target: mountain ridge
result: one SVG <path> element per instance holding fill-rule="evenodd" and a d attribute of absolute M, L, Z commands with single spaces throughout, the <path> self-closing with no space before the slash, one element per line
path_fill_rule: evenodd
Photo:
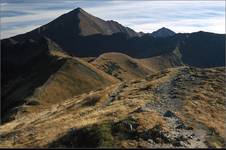
<path fill-rule="evenodd" d="M 120 25 L 113 21 L 108 22 L 97 19 L 84 11 L 78 8 L 59 17 L 46 25 L 40 27 L 27 33 L 6 39 L 1 40 L 1 48 L 2 56 L 1 60 L 2 66 L 2 85 L 4 88 L 1 96 L 3 104 L 6 109 L 11 109 L 14 105 L 8 107 L 7 101 L 11 101 L 20 105 L 24 103 L 28 95 L 32 94 L 35 90 L 49 79 L 49 77 L 56 74 L 62 64 L 65 64 L 63 55 L 69 57 L 94 57 L 95 58 L 110 52 L 121 53 L 124 55 L 114 55 L 114 57 L 124 58 L 115 62 L 118 59 L 111 58 L 111 61 L 117 64 L 126 70 L 121 76 L 117 76 L 122 80 L 126 80 L 128 75 L 132 78 L 138 77 L 143 78 L 150 73 L 159 71 L 167 68 L 188 65 L 194 67 L 208 68 L 209 67 L 220 67 L 225 65 L 225 50 L 225 35 L 213 34 L 214 33 L 199 32 L 187 34 L 179 34 L 162 38 L 156 38 L 148 34 L 140 36 L 131 37 L 127 28 Z M 83 36 L 79 35 L 79 19 L 78 14 L 82 16 L 83 20 L 84 29 L 87 29 Z M 99 70 L 106 75 L 105 69 L 98 69 L 93 66 L 95 71 Z M 77 63 L 67 63 L 69 67 L 76 66 Z M 106 26 L 113 30 L 110 32 L 106 32 Z M 99 65 L 105 65 L 106 61 L 101 61 Z M 73 79 L 67 84 L 74 85 Z M 25 87 L 21 86 L 24 82 L 29 85 Z M 61 30 L 68 26 L 70 30 Z M 79 65 L 78 69 L 85 69 Z M 95 34 L 103 31 L 104 34 Z M 47 66 L 53 66 L 48 70 Z M 19 97 L 17 92 L 22 93 Z M 100 26 L 104 22 L 104 27 Z M 112 33 L 116 31 L 121 31 L 117 33 Z M 96 25 L 91 26 L 92 22 Z M 69 74 L 67 78 L 71 78 Z M 89 76 L 89 79 L 94 77 Z"/>
<path fill-rule="evenodd" d="M 60 148 L 167 148 L 171 147 L 180 148 L 222 148 L 226 146 L 226 128 L 225 85 L 225 35 L 203 32 L 171 34 L 163 28 L 167 32 L 156 37 L 150 34 L 137 33 L 125 27 L 114 21 L 105 21 L 90 14 L 81 9 L 77 8 L 57 18 L 49 23 L 27 33 L 6 39 L 1 40 L 1 64 L 2 68 L 1 85 L 1 124 L 0 128 L 1 138 L 0 147 L 15 148 L 27 147 Z"/>
<path fill-rule="evenodd" d="M 217 34 L 205 32 L 183 33 L 174 34 L 174 36 L 158 37 L 153 37 L 152 34 L 143 34 L 132 31 L 127 27 L 123 27 L 123 26 L 114 21 L 105 21 L 90 14 L 86 12 L 81 8 L 77 8 L 59 17 L 47 24 L 29 32 L 25 34 L 20 35 L 13 37 L 7 39 L 1 40 L 3 49 L 10 49 L 16 45 L 12 43 L 20 43 L 25 42 L 30 40 L 37 41 L 44 37 L 50 39 L 57 44 L 59 48 L 66 52 L 78 57 L 97 57 L 103 53 L 110 52 L 110 50 L 114 50 L 115 52 L 124 53 L 132 57 L 145 58 L 161 55 L 164 53 L 172 52 L 176 47 L 179 47 L 179 51 L 181 51 L 182 57 L 186 64 L 201 67 L 210 66 L 216 56 L 219 57 L 219 61 L 215 62 L 212 66 L 223 65 L 223 58 L 220 57 L 224 52 L 223 48 L 224 44 L 222 41 L 225 35 L 221 34 Z M 215 56 L 208 55 L 204 62 L 204 66 L 201 62 L 192 63 L 186 60 L 190 57 L 182 45 L 187 45 L 186 42 L 189 42 L 195 36 L 190 36 L 198 34 L 203 37 L 213 38 L 221 39 L 218 41 L 214 42 L 213 48 L 207 48 L 210 46 L 202 47 L 200 51 L 205 51 L 207 49 L 213 53 L 214 49 L 218 49 L 214 54 Z M 189 45 L 193 44 L 193 49 L 201 46 L 196 40 Z M 196 51 L 191 50 L 192 56 L 197 60 Z M 82 22 L 80 25 L 79 16 L 82 16 Z M 167 30 L 169 29 L 162 27 L 164 28 L 159 29 Z M 68 30 L 64 30 L 67 26 Z M 206 63 L 210 60 L 210 64 Z M 107 32 L 109 28 L 110 32 Z M 207 43 L 208 46 L 211 43 Z M 81 37 L 80 33 L 83 34 Z M 9 47 L 6 45 L 10 45 Z"/>

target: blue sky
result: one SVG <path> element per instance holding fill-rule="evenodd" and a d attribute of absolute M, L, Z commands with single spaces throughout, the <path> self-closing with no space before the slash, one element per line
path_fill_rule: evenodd
<path fill-rule="evenodd" d="M 0 4 L 1 10 L 1 39 L 27 32 L 49 22 L 59 16 L 77 7 L 81 7 L 86 11 L 105 20 L 114 20 L 137 31 L 152 32 L 162 27 L 166 27 L 176 32 L 188 33 L 202 30 L 203 31 L 218 33 L 225 33 L 225 1 L 146 1 L 132 1 L 100 0 L 96 1 L 80 0 L 1 0 Z"/>

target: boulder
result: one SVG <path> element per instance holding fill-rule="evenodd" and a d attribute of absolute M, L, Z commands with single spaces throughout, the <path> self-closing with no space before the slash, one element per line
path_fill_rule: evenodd
<path fill-rule="evenodd" d="M 171 117 L 169 118 L 173 117 L 176 117 L 176 115 L 172 112 L 169 110 L 167 110 L 164 114 L 163 116 L 166 117 Z"/>

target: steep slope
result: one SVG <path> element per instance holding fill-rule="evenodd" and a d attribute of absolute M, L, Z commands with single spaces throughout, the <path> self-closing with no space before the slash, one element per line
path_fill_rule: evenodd
<path fill-rule="evenodd" d="M 71 44 L 70 46 L 72 46 L 72 42 L 76 41 L 77 38 L 81 36 L 82 37 L 94 35 L 98 34 L 103 35 L 110 35 L 118 33 L 122 33 L 129 37 L 132 37 L 139 36 L 139 33 L 137 33 L 131 29 L 123 26 L 120 24 L 114 21 L 105 21 L 90 14 L 86 12 L 82 9 L 81 8 L 77 8 L 57 18 L 49 23 L 29 32 L 25 34 L 19 35 L 14 37 L 13 36 L 14 40 L 22 41 L 25 39 L 29 38 L 36 39 L 37 37 L 44 36 L 49 38 L 54 41 L 58 44 L 63 47 L 67 45 L 64 43 Z"/>
<path fill-rule="evenodd" d="M 80 30 L 80 35 L 85 36 L 96 34 L 111 35 L 118 32 L 127 34 L 130 38 L 131 37 L 137 36 L 140 35 L 131 29 L 123 26 L 117 22 L 115 21 L 105 21 L 101 19 L 91 15 L 86 12 L 80 8 L 78 8 L 73 11 L 79 11 L 78 16 L 80 20 L 79 24 Z"/>
<path fill-rule="evenodd" d="M 35 91 L 32 97 L 33 98 L 37 99 L 44 103 L 48 103 L 52 104 L 72 97 L 76 95 L 88 92 L 94 90 L 98 90 L 108 85 L 115 83 L 118 81 L 114 78 L 97 69 L 93 66 L 81 60 L 74 58 L 66 58 L 65 62 L 57 72 L 51 76 L 48 80 L 43 86 L 39 87 L 37 91 Z"/>
<path fill-rule="evenodd" d="M 164 27 L 160 29 L 151 33 L 152 36 L 154 37 L 161 38 L 165 37 L 174 36 L 176 33 L 171 30 Z"/>
<path fill-rule="evenodd" d="M 58 104 L 54 104 L 51 108 L 39 113 L 32 113 L 22 118 L 17 119 L 0 127 L 1 137 L 0 147 L 46 147 L 57 148 L 61 147 L 70 148 L 110 147 L 127 148 L 167 148 L 171 147 L 182 148 L 204 148 L 225 147 L 226 136 L 225 119 L 226 110 L 225 103 L 225 68 L 200 69 L 184 67 L 168 69 L 149 76 L 146 80 L 141 80 L 119 83 L 108 87 L 101 90 L 80 95 Z"/>
<path fill-rule="evenodd" d="M 1 113 L 3 117 L 3 120 L 5 120 L 5 115 L 8 114 L 11 109 L 15 107 L 24 103 L 24 98 L 31 94 L 32 94 L 35 89 L 42 84 L 53 74 L 57 71 L 64 62 L 63 60 L 60 60 L 53 56 L 49 55 L 49 49 L 47 40 L 45 38 L 36 41 L 30 40 L 28 42 L 18 43 L 20 42 L 9 41 L 9 43 L 4 43 L 3 45 L 1 62 L 2 68 L 2 72 L 1 81 L 2 85 L 1 94 Z"/>
<path fill-rule="evenodd" d="M 117 79 L 116 79 L 97 69 L 93 66 L 77 58 L 73 58 L 68 55 L 57 48 L 56 44 L 48 39 L 43 39 L 38 43 L 26 43 L 26 45 L 18 45 L 22 47 L 28 46 L 31 49 L 25 49 L 21 54 L 16 57 L 16 53 L 7 53 L 7 57 L 3 55 L 4 65 L 3 63 L 2 88 L 3 86 L 1 97 L 1 111 L 3 122 L 14 118 L 18 110 L 26 112 L 26 107 L 20 106 L 24 104 L 33 105 L 37 105 L 42 108 L 51 106 L 53 104 L 82 93 L 88 92 L 92 90 L 97 90 L 97 87 L 101 88 L 103 87 L 117 82 Z M 40 109 L 39 107 L 35 106 L 35 109 Z M 28 52 L 33 50 L 33 54 Z"/>
<path fill-rule="evenodd" d="M 55 30 L 55 31 L 60 29 L 64 31 L 69 33 L 70 31 L 70 35 L 76 36 L 76 34 L 80 35 L 81 36 L 86 36 L 98 34 L 106 35 L 110 35 L 118 32 L 127 34 L 129 36 L 138 36 L 139 34 L 134 31 L 133 30 L 123 26 L 118 23 L 114 21 L 105 21 L 90 14 L 86 12 L 82 9 L 80 8 L 76 8 L 70 12 L 59 17 L 48 24 L 41 27 L 37 29 L 39 33 L 45 35 L 51 35 L 49 34 L 51 30 Z"/>

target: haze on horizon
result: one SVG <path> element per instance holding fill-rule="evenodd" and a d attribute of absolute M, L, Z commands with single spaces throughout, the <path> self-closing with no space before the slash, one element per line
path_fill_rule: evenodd
<path fill-rule="evenodd" d="M 1 39 L 24 33 L 36 28 L 47 23 L 61 15 L 70 11 L 78 7 L 82 8 L 89 13 L 102 19 L 107 20 L 113 20 L 118 22 L 123 25 L 131 28 L 138 32 L 143 31 L 141 32 L 150 33 L 162 27 L 166 27 L 176 32 L 189 33 L 199 31 L 204 31 L 218 33 L 225 33 L 225 1 L 129 1 L 131 2 L 125 1 L 102 0 L 96 1 L 63 0 L 35 0 L 31 1 L 27 0 L 3 0 L 0 2 L 1 12 Z"/>

